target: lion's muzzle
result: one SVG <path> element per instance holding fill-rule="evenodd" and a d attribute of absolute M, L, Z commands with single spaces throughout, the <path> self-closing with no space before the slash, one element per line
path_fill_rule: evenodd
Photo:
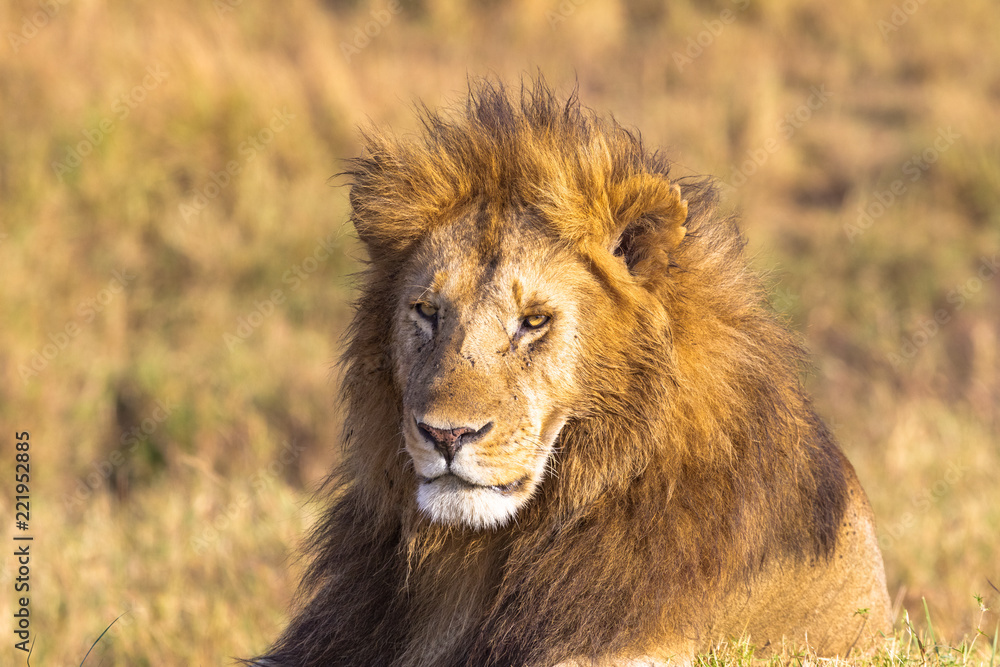
<path fill-rule="evenodd" d="M 441 413 L 418 412 L 408 415 L 404 429 L 407 450 L 412 459 L 418 483 L 417 494 L 418 505 L 434 522 L 467 526 L 476 529 L 489 529 L 504 525 L 529 498 L 541 476 L 546 453 L 525 445 L 523 431 L 492 419 L 444 417 Z"/>
<path fill-rule="evenodd" d="M 447 428 L 440 428 L 432 426 L 422 421 L 417 421 L 417 431 L 433 445 L 436 450 L 441 453 L 446 462 L 450 466 L 460 448 L 466 444 L 482 439 L 493 427 L 493 422 L 491 421 L 478 428 L 466 426 Z"/>

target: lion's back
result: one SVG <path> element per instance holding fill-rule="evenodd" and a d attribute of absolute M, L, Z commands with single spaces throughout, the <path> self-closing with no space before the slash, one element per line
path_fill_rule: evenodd
<path fill-rule="evenodd" d="M 780 647 L 783 638 L 799 644 L 807 644 L 821 655 L 841 655 L 872 648 L 882 631 L 889 632 L 892 621 L 882 557 L 877 538 L 874 514 L 852 466 L 838 448 L 837 453 L 844 467 L 847 486 L 847 503 L 836 534 L 835 549 L 827 556 L 772 559 L 748 588 L 741 588 L 728 595 L 718 622 L 710 633 L 714 641 L 746 637 L 757 647 Z M 795 634 L 790 636 L 786 630 L 795 627 Z"/>

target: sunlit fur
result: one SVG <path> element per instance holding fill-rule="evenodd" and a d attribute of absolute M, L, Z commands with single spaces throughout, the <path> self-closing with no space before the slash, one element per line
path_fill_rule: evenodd
<path fill-rule="evenodd" d="M 629 659 L 685 660 L 714 641 L 748 632 L 758 643 L 808 635 L 823 653 L 844 654 L 854 645 L 864 622 L 852 612 L 869 607 L 865 636 L 887 625 L 888 600 L 870 512 L 856 477 L 800 387 L 801 349 L 766 305 L 758 279 L 748 268 L 735 219 L 717 212 L 715 189 L 706 179 L 669 179 L 667 160 L 645 149 L 638 135 L 581 107 L 574 95 L 561 104 L 540 81 L 514 97 L 497 84 L 475 83 L 464 111 L 450 115 L 423 110 L 423 135 L 402 139 L 374 131 L 365 134 L 365 152 L 350 167 L 352 220 L 370 255 L 344 357 L 343 399 L 347 405 L 342 464 L 329 481 L 329 508 L 313 534 L 300 608 L 262 665 L 500 666 L 626 663 Z M 420 410 L 472 421 L 496 417 L 498 428 L 550 435 L 520 447 L 501 431 L 463 465 L 487 484 L 506 482 L 495 470 L 534 471 L 533 487 L 501 522 L 501 512 L 466 505 L 451 491 L 420 501 L 418 470 L 442 470 L 431 448 L 416 439 L 410 422 Z M 532 348 L 495 346 L 516 324 L 514 277 L 556 300 L 552 329 Z M 431 329 L 412 317 L 414 305 L 428 289 L 454 317 Z M 475 311 L 500 315 L 496 326 L 466 315 Z"/>

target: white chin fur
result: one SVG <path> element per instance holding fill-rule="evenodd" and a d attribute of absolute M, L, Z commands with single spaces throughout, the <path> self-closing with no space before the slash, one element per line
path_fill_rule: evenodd
<path fill-rule="evenodd" d="M 469 487 L 452 478 L 444 478 L 420 484 L 417 493 L 417 503 L 419 508 L 430 517 L 433 522 L 452 525 L 461 524 L 476 530 L 501 528 L 509 522 L 526 498 L 521 495 L 507 495 L 497 490 L 486 487 Z"/>

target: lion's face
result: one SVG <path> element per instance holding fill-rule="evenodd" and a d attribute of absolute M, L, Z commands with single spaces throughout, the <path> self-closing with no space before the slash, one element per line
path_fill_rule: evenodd
<path fill-rule="evenodd" d="M 579 257 L 533 230 L 530 224 L 504 224 L 488 229 L 481 213 L 434 230 L 419 244 L 400 279 L 402 288 L 393 323 L 394 370 L 403 395 L 403 435 L 417 478 L 417 504 L 434 522 L 465 525 L 477 529 L 503 526 L 528 501 L 541 482 L 558 437 L 578 401 L 580 382 L 578 367 L 598 285 Z"/>

